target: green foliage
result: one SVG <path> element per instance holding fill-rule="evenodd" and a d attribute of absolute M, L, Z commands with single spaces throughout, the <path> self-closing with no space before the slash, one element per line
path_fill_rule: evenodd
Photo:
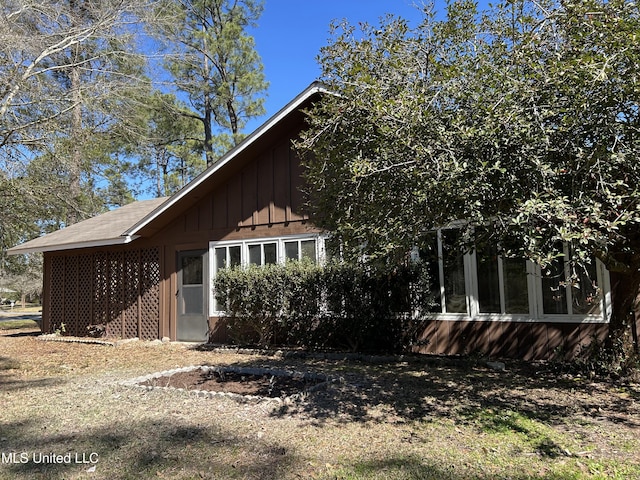
<path fill-rule="evenodd" d="M 276 345 L 302 346 L 308 348 L 334 348 L 364 351 L 401 351 L 410 346 L 413 340 L 413 322 L 428 305 L 429 285 L 425 270 L 421 265 L 405 266 L 384 270 L 362 265 L 335 263 L 324 266 L 302 261 L 278 265 L 239 267 L 219 271 L 214 282 L 214 290 L 218 303 L 225 306 L 229 330 L 236 341 L 243 343 L 254 341 L 263 346 Z"/>
<path fill-rule="evenodd" d="M 517 238 L 521 252 L 543 264 L 560 240 L 571 243 L 577 252 L 597 253 L 606 261 L 627 249 L 635 255 L 640 253 L 631 234 L 640 220 L 636 185 L 640 182 L 640 170 L 637 165 L 640 80 L 634 67 L 640 58 L 640 44 L 635 37 L 640 25 L 637 5 L 625 1 L 564 3 L 519 1 L 500 4 L 480 15 L 472 2 L 452 2 L 446 20 L 438 20 L 428 11 L 422 24 L 412 31 L 403 20 L 389 17 L 379 27 L 363 26 L 361 33 L 346 24 L 335 28 L 336 38 L 321 54 L 325 82 L 334 93 L 310 112 L 311 128 L 299 146 L 315 154 L 307 160 L 307 175 L 316 215 L 324 227 L 341 235 L 347 254 L 381 256 L 398 247 L 408 250 L 429 231 L 462 219 L 474 224 L 492 224 L 495 238 L 506 235 Z"/>
<path fill-rule="evenodd" d="M 252 266 L 245 268 L 228 269 L 218 272 L 215 282 L 216 299 L 230 314 L 230 321 L 228 326 L 231 336 L 238 340 L 243 339 L 246 335 L 257 334 L 259 345 L 270 345 L 284 322 L 280 316 L 285 303 L 284 283 L 285 271 L 282 265 L 268 265 L 264 267 Z"/>
<path fill-rule="evenodd" d="M 242 139 L 241 132 L 247 120 L 264 113 L 262 94 L 267 87 L 260 58 L 256 51 L 253 38 L 247 34 L 246 29 L 254 25 L 262 12 L 262 2 L 254 0 L 231 1 L 227 0 L 193 0 L 178 2 L 174 0 L 163 0 L 154 7 L 155 17 L 148 27 L 160 41 L 167 42 L 170 52 L 165 58 L 165 67 L 173 78 L 177 89 L 187 95 L 194 110 L 192 115 L 200 120 L 204 127 L 204 148 L 207 164 L 211 164 L 218 157 Z"/>
<path fill-rule="evenodd" d="M 145 107 L 137 110 L 138 120 L 148 140 L 136 153 L 139 160 L 136 169 L 139 173 L 143 184 L 150 179 L 156 180 L 146 189 L 158 197 L 169 196 L 181 188 L 203 171 L 206 165 L 203 160 L 204 136 L 202 124 L 183 102 L 179 101 L 175 95 L 154 92 L 145 99 Z"/>
<path fill-rule="evenodd" d="M 348 25 L 335 25 L 333 42 L 320 53 L 324 81 L 333 92 L 309 112 L 310 128 L 298 145 L 305 155 L 310 207 L 316 223 L 339 236 L 346 258 L 381 257 L 422 244 L 432 230 L 464 219 L 469 230 L 479 225 L 489 226 L 483 241 L 512 245 L 512 252 L 546 266 L 557 254 L 557 245 L 567 242 L 573 253 L 571 262 L 582 263 L 595 254 L 608 268 L 626 274 L 637 292 L 640 281 L 632 273 L 640 270 L 640 192 L 640 134 L 640 81 L 637 66 L 640 61 L 640 10 L 636 3 L 622 0 L 574 2 L 516 0 L 500 3 L 481 13 L 475 3 L 463 0 L 450 3 L 443 21 L 426 9 L 422 24 L 411 30 L 404 20 L 388 16 L 379 26 L 362 25 L 359 31 Z M 632 297 L 615 299 L 627 304 L 618 311 L 629 314 Z M 611 325 L 620 325 L 625 319 L 615 314 Z"/>
<path fill-rule="evenodd" d="M 136 36 L 131 24 L 141 4 L 135 0 L 124 2 L 110 0 L 88 4 L 71 1 L 46 1 L 38 2 L 6 2 L 1 6 L 2 40 L 0 59 L 0 77 L 5 88 L 0 91 L 0 155 L 3 159 L 0 170 L 10 178 L 19 178 L 25 175 L 33 176 L 32 184 L 42 183 L 41 189 L 34 189 L 40 203 L 52 205 L 56 200 L 60 207 L 55 216 L 38 217 L 37 212 L 28 211 L 34 220 L 54 221 L 68 224 L 91 216 L 109 206 L 119 206 L 132 200 L 125 181 L 126 167 L 119 157 L 125 146 L 140 142 L 139 133 L 129 119 L 149 81 L 144 75 L 145 60 L 137 49 Z"/>
<path fill-rule="evenodd" d="M 581 349 L 574 360 L 568 365 L 558 365 L 558 369 L 569 368 L 572 373 L 580 375 L 590 379 L 595 377 L 616 379 L 621 378 L 636 379 L 640 373 L 640 353 L 633 350 L 628 339 L 620 338 L 614 338 L 615 343 L 612 349 L 598 338 L 593 338 L 591 342 Z M 624 335 L 628 335 L 627 331 Z"/>

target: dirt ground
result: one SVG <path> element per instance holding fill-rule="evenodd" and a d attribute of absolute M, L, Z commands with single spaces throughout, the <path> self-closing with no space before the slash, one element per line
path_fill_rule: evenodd
<path fill-rule="evenodd" d="M 435 357 L 406 358 L 401 361 L 370 362 L 313 358 L 304 359 L 212 352 L 177 343 L 136 342 L 115 346 L 40 341 L 30 331 L 0 331 L 0 479 L 29 478 L 412 478 L 487 479 L 640 478 L 640 385 L 631 382 L 595 380 L 559 373 L 546 364 L 507 362 L 504 372 L 487 368 L 485 360 Z M 244 403 L 222 398 L 202 398 L 177 391 L 147 391 L 121 386 L 123 380 L 189 365 L 227 365 L 294 370 L 329 375 L 335 379 L 330 386 L 289 404 L 266 402 Z M 42 453 L 95 455 L 96 463 L 38 461 Z"/>
<path fill-rule="evenodd" d="M 197 369 L 191 371 L 174 373 L 138 383 L 144 386 L 179 388 L 195 391 L 224 392 L 247 396 L 254 396 L 270 398 L 285 398 L 303 393 L 320 383 L 320 380 L 304 380 L 293 375 L 251 374 L 232 372 L 204 371 Z"/>

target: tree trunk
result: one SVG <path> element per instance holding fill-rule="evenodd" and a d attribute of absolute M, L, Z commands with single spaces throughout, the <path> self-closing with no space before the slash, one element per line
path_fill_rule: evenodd
<path fill-rule="evenodd" d="M 211 166 L 214 162 L 213 147 L 213 141 L 212 122 L 213 110 L 211 96 L 208 83 L 206 86 L 207 90 L 204 94 L 204 122 L 205 144 L 205 154 L 207 167 Z M 203 66 L 206 80 L 210 78 L 210 67 L 208 55 L 204 55 L 203 62 Z M 203 53 L 208 51 L 207 40 L 207 28 L 203 21 L 202 28 Z M 204 18 L 207 15 L 203 15 Z"/>
<path fill-rule="evenodd" d="M 79 222 L 79 217 L 81 190 L 80 181 L 82 165 L 82 149 L 81 145 L 82 125 L 82 114 L 81 73 L 79 63 L 79 59 L 81 54 L 80 45 L 75 45 L 71 58 L 69 76 L 70 94 L 73 107 L 72 113 L 70 137 L 71 143 L 71 156 L 68 171 L 69 176 L 68 180 L 69 184 L 69 197 L 71 204 L 67 213 L 66 224 L 71 225 Z M 70 1 L 70 8 L 74 15 L 82 15 L 77 10 L 79 5 L 74 1 Z M 78 18 L 73 18 L 71 23 L 75 24 L 79 23 Z"/>
<path fill-rule="evenodd" d="M 207 94 L 205 97 L 205 104 L 209 106 L 205 106 L 204 130 L 205 136 L 205 154 L 207 165 L 207 167 L 214 163 L 213 144 L 212 121 L 212 113 L 209 103 L 209 97 Z"/>
<path fill-rule="evenodd" d="M 82 125 L 82 110 L 80 88 L 81 84 L 80 71 L 79 66 L 75 65 L 71 67 L 70 78 L 72 100 L 74 105 L 72 115 L 71 135 L 72 149 L 69 167 L 69 197 L 72 201 L 72 205 L 67 214 L 67 225 L 77 223 L 81 192 L 80 181 L 82 161 L 82 149 L 81 145 Z"/>

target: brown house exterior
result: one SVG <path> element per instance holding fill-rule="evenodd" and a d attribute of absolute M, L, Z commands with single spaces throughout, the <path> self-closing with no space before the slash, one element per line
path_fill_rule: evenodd
<path fill-rule="evenodd" d="M 313 84 L 240 144 L 172 197 L 137 202 L 20 245 L 9 250 L 13 254 L 44 252 L 43 329 L 45 333 L 60 330 L 69 335 L 86 336 L 90 325 L 103 325 L 108 336 L 149 339 L 168 337 L 172 340 L 225 342 L 227 338 L 211 290 L 211 281 L 218 269 L 229 265 L 270 263 L 306 256 L 322 261 L 324 254 L 324 234 L 312 224 L 303 212 L 301 164 L 291 144 L 305 126 L 303 109 L 325 92 L 321 85 Z M 460 308 L 452 308 L 444 268 L 439 268 L 442 308 L 424 323 L 416 351 L 423 353 L 456 354 L 479 352 L 492 356 L 532 359 L 548 358 L 558 354 L 569 358 L 595 337 L 603 338 L 607 331 L 611 303 L 609 274 L 598 264 L 597 299 L 592 298 L 589 310 L 572 307 L 570 290 L 565 300 L 568 310 L 547 314 L 539 273 L 527 265 L 525 313 L 513 313 L 506 305 L 506 274 L 497 275 L 495 283 L 500 293 L 500 304 L 490 313 L 483 312 L 480 274 L 476 273 L 478 260 L 471 256 L 460 263 L 464 276 Z M 439 235 L 436 247 L 442 252 L 444 235 Z M 503 272 L 501 259 L 497 267 Z"/>

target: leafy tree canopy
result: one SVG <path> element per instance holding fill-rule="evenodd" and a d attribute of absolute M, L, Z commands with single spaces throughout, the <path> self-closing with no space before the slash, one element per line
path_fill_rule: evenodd
<path fill-rule="evenodd" d="M 424 240 L 432 230 L 465 220 L 467 241 L 488 241 L 510 246 L 510 251 L 546 265 L 559 255 L 561 242 L 569 243 L 573 263 L 588 263 L 594 255 L 623 280 L 613 284 L 614 306 L 610 330 L 622 333 L 640 284 L 640 161 L 639 109 L 640 93 L 640 13 L 637 3 L 624 0 L 600 1 L 510 0 L 480 12 L 473 1 L 461 0 L 450 3 L 443 18 L 427 8 L 421 24 L 413 29 L 404 19 L 388 16 L 378 26 L 334 24 L 334 39 L 320 54 L 324 82 L 333 92 L 308 113 L 311 127 L 298 146 L 313 155 L 306 156 L 308 192 L 316 222 L 336 234 L 346 256 L 387 259 L 396 252 L 404 254 Z M 473 228 L 482 225 L 482 238 L 472 238 Z"/>
<path fill-rule="evenodd" d="M 446 226 L 457 220 L 469 220 L 468 226 L 489 225 L 492 242 L 507 235 L 518 240 L 519 251 L 542 265 L 556 256 L 558 241 L 570 242 L 577 260 L 586 261 L 594 252 L 611 270 L 635 271 L 640 267 L 639 204 L 638 186 L 640 182 L 638 119 L 640 47 L 640 18 L 637 4 L 623 0 L 571 2 L 515 0 L 480 13 L 473 2 L 462 0 L 449 4 L 445 20 L 438 20 L 433 11 L 425 10 L 422 24 L 413 29 L 402 19 L 389 16 L 378 26 L 363 25 L 359 30 L 346 24 L 334 25 L 335 39 L 320 53 L 324 81 L 334 93 L 310 112 L 311 127 L 300 146 L 316 154 L 306 167 L 317 220 L 340 237 L 346 253 L 385 256 L 397 250 L 406 251 L 436 227 Z"/>
<path fill-rule="evenodd" d="M 247 28 L 255 25 L 263 10 L 263 2 L 256 0 L 164 0 L 157 2 L 153 10 L 153 21 L 148 21 L 148 29 L 158 40 L 167 45 L 163 63 L 171 76 L 178 91 L 187 96 L 193 111 L 190 115 L 202 122 L 204 130 L 204 151 L 207 164 L 211 164 L 243 138 L 242 130 L 248 120 L 264 113 L 263 94 L 268 85 L 264 77 L 262 62 L 256 50 L 253 37 L 247 34 Z"/>

